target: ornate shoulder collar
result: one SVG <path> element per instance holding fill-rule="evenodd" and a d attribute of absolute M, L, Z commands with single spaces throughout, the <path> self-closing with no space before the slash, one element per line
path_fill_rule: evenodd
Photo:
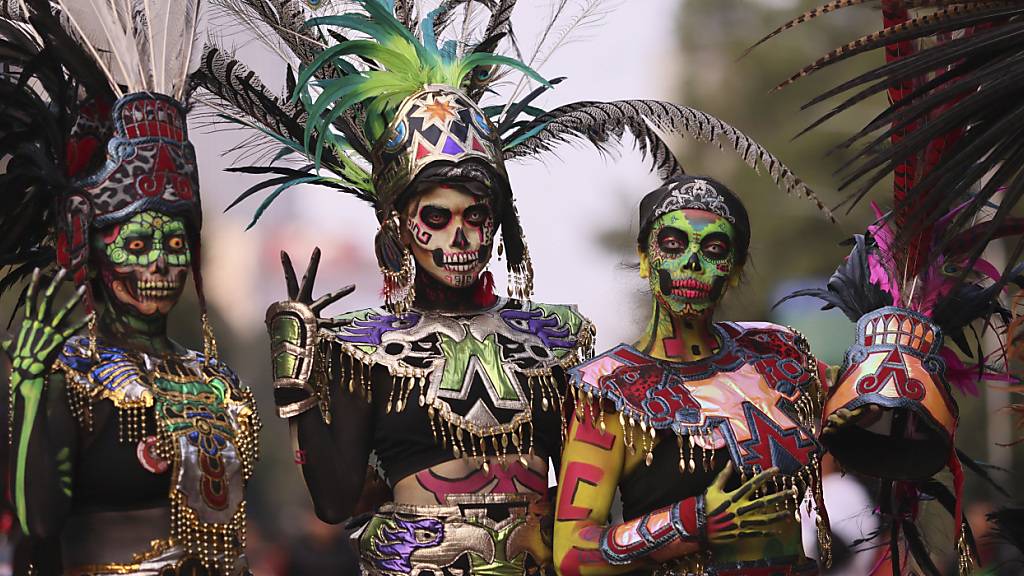
<path fill-rule="evenodd" d="M 795 332 L 770 324 L 721 323 L 714 326 L 723 345 L 715 355 L 697 362 L 675 363 L 653 358 L 626 344 L 620 345 L 569 371 L 571 385 L 578 396 L 577 411 L 586 406 L 603 409 L 605 401 L 615 408 L 630 438 L 633 427 L 641 429 L 639 444 L 644 451 L 653 448 L 653 441 L 647 439 L 647 431 L 672 430 L 680 439 L 688 437 L 689 450 L 684 451 L 680 442 L 681 461 L 693 467 L 693 446 L 710 449 L 728 446 L 736 465 L 749 471 L 780 465 L 788 473 L 807 466 L 821 452 L 813 432 L 818 403 L 810 392 L 815 389 L 818 366 L 802 337 Z"/>
<path fill-rule="evenodd" d="M 487 347 L 486 355 L 492 355 L 515 371 L 531 375 L 548 374 L 556 365 L 567 369 L 578 363 L 593 342 L 593 326 L 573 305 L 554 305 L 500 298 L 490 309 L 466 313 L 410 310 L 399 317 L 380 308 L 369 308 L 348 313 L 338 317 L 338 326 L 328 335 L 348 353 L 363 363 L 386 366 L 393 375 L 425 376 L 447 366 L 446 360 L 462 352 L 473 353 Z"/>
<path fill-rule="evenodd" d="M 532 421 L 531 402 L 538 392 L 544 409 L 558 409 L 564 396 L 555 379 L 554 369 L 566 370 L 592 355 L 594 327 L 574 306 L 546 304 L 501 298 L 490 309 L 468 313 L 411 310 L 400 317 L 378 308 L 360 310 L 337 317 L 336 327 L 324 334 L 341 350 L 340 376 L 350 389 L 362 388 L 367 396 L 373 395 L 369 370 L 374 366 L 385 366 L 394 379 L 386 410 L 404 410 L 414 393 L 416 403 L 425 407 L 441 444 L 451 444 L 457 457 L 468 449 L 473 456 L 484 438 L 494 438 L 503 450 L 522 453 L 528 450 L 526 431 Z"/>
<path fill-rule="evenodd" d="M 147 408 L 153 406 L 153 393 L 148 383 L 148 375 L 156 371 L 197 376 L 218 376 L 234 389 L 240 386 L 238 377 L 228 366 L 214 359 L 208 362 L 203 354 L 190 350 L 185 354 L 174 358 L 172 363 L 160 358 L 97 343 L 94 356 L 90 350 L 90 338 L 78 334 L 68 340 L 59 354 L 55 367 L 63 372 L 68 381 L 68 385 L 82 396 L 95 400 L 110 399 L 120 409 Z"/>

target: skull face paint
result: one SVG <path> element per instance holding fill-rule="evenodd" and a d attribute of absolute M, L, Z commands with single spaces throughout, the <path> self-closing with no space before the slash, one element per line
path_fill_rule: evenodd
<path fill-rule="evenodd" d="M 411 236 L 411 249 L 419 267 L 444 284 L 453 287 L 467 287 L 473 285 L 489 261 L 495 229 L 495 221 L 492 210 L 488 201 L 452 188 L 438 186 L 427 191 L 411 202 L 406 215 L 406 226 Z"/>
<path fill-rule="evenodd" d="M 698 209 L 683 209 L 664 214 L 652 224 L 643 256 L 646 263 L 643 267 L 646 271 L 652 292 L 659 302 L 675 315 L 704 316 L 721 300 L 733 270 L 735 259 L 733 226 L 728 220 L 716 214 Z"/>
<path fill-rule="evenodd" d="M 95 236 L 96 251 L 100 256 L 98 261 L 105 297 L 116 306 L 142 316 L 166 315 L 176 304 L 181 295 L 188 276 L 191 258 L 184 219 L 146 210 L 122 223 L 108 227 Z"/>

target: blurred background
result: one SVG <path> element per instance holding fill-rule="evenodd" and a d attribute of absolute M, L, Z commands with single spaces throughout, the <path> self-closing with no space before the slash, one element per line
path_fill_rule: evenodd
<path fill-rule="evenodd" d="M 547 77 L 569 76 L 538 103 L 548 109 L 569 101 L 638 98 L 664 99 L 704 110 L 740 128 L 776 154 L 833 206 L 842 197 L 834 171 L 844 160 L 843 153 L 826 153 L 881 109 L 885 102 L 838 118 L 798 140 L 792 137 L 828 107 L 800 111 L 803 102 L 857 68 L 856 61 L 774 93 L 771 87 L 834 47 L 881 26 L 881 15 L 871 8 L 852 9 L 783 35 L 741 58 L 747 48 L 774 27 L 819 2 L 803 0 L 571 0 L 569 7 L 605 13 L 600 21 L 579 30 L 538 69 Z M 304 262 L 315 245 L 323 249 L 319 292 L 354 283 L 359 288 L 334 311 L 378 305 L 381 282 L 371 244 L 377 225 L 370 208 L 349 197 L 316 188 L 294 188 L 285 193 L 250 231 L 245 229 L 258 202 L 254 198 L 224 214 L 223 209 L 256 179 L 222 171 L 239 158 L 227 151 L 246 137 L 242 132 L 204 129 L 196 124 L 191 135 L 199 156 L 204 204 L 205 281 L 221 355 L 255 391 L 263 415 L 262 458 L 249 489 L 251 561 L 257 575 L 345 574 L 339 529 L 322 524 L 315 517 L 288 444 L 287 426 L 273 414 L 264 314 L 268 304 L 285 296 L 278 251 L 286 249 L 297 263 Z M 598 351 L 635 338 L 647 320 L 649 301 L 645 284 L 628 265 L 635 263 L 636 212 L 640 197 L 660 184 L 628 140 L 620 154 L 602 156 L 588 146 L 564 146 L 544 162 L 514 163 L 508 166 L 536 271 L 536 300 L 555 303 L 574 303 L 598 325 Z M 822 285 L 848 251 L 838 244 L 870 223 L 868 203 L 840 216 L 839 225 L 829 224 L 810 202 L 779 193 L 767 176 L 755 174 L 734 157 L 705 144 L 679 140 L 672 143 L 688 173 L 714 176 L 742 195 L 753 223 L 752 256 L 744 284 L 727 295 L 720 319 L 772 321 L 802 330 L 820 359 L 838 365 L 853 336 L 853 326 L 840 312 L 819 312 L 816 300 L 796 300 L 774 309 L 772 304 L 794 289 Z M 1016 494 L 1024 485 L 1012 470 L 1021 450 L 1005 447 L 1015 437 L 1009 413 L 998 409 L 1008 403 L 1006 391 L 984 386 L 979 397 L 961 398 L 960 445 L 968 454 L 1008 471 L 993 473 Z M 264 46 L 231 29 L 210 31 L 262 77 L 267 85 L 283 93 L 283 66 Z M 832 499 L 850 504 L 832 522 L 849 524 L 850 542 L 870 531 L 871 489 L 851 481 Z M 1002 552 L 984 536 L 984 513 L 1006 500 L 968 475 L 968 516 L 982 540 L 987 558 L 998 561 Z M 533 46 L 552 9 L 549 0 L 520 0 L 513 19 L 520 44 Z M 201 341 L 195 299 L 190 294 L 173 315 L 174 337 L 196 349 Z M 949 516 L 934 513 L 928 538 L 941 563 L 948 564 L 954 551 Z M 494 265 L 498 286 L 503 291 L 504 265 Z M 4 301 L 0 311 L 8 319 L 12 302 Z M 846 568 L 845 574 L 865 574 L 862 568 Z M 876 191 L 884 197 L 890 183 Z"/>

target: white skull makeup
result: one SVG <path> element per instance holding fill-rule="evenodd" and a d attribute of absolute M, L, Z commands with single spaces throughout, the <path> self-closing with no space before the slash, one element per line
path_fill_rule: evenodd
<path fill-rule="evenodd" d="M 444 284 L 453 287 L 467 287 L 473 285 L 489 261 L 495 229 L 495 222 L 489 200 L 448 187 L 436 186 L 412 200 L 406 214 L 406 226 L 411 236 L 410 246 L 419 267 Z"/>

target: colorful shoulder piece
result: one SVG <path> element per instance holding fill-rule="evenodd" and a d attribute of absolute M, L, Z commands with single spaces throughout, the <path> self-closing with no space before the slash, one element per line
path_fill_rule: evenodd
<path fill-rule="evenodd" d="M 710 451 L 727 447 L 734 464 L 748 475 L 777 465 L 785 475 L 810 475 L 822 451 L 815 437 L 816 415 L 821 404 L 816 397 L 819 366 L 799 334 L 771 324 L 716 323 L 715 327 L 722 345 L 716 354 L 698 362 L 676 363 L 655 359 L 624 343 L 569 371 L 578 412 L 588 407 L 603 411 L 606 404 L 615 409 L 626 431 L 626 442 L 630 449 L 646 451 L 648 464 L 653 461 L 654 436 L 657 430 L 671 430 L 679 439 L 681 469 L 694 470 L 698 462 L 709 465 Z"/>
<path fill-rule="evenodd" d="M 382 308 L 363 309 L 339 316 L 340 326 L 324 334 L 341 348 L 340 376 L 351 392 L 360 387 L 369 398 L 373 393 L 369 370 L 374 366 L 384 366 L 393 379 L 387 410 L 404 410 L 414 390 L 418 390 L 417 404 L 425 406 L 436 431 L 445 442 L 450 442 L 457 457 L 467 449 L 462 437 L 467 433 L 477 441 L 468 444 L 471 454 L 483 438 L 500 436 L 502 452 L 509 447 L 508 440 L 519 454 L 530 449 L 521 442 L 531 422 L 531 403 L 539 391 L 544 409 L 558 409 L 565 395 L 555 381 L 556 370 L 567 370 L 592 354 L 594 327 L 574 306 L 544 304 L 503 298 L 487 311 L 464 314 L 412 310 L 398 317 Z"/>
<path fill-rule="evenodd" d="M 144 411 L 154 406 L 153 380 L 158 361 L 146 355 L 134 355 L 124 349 L 97 344 L 93 350 L 89 336 L 75 335 L 66 342 L 54 365 L 65 377 L 69 402 L 73 415 L 86 430 L 92 431 L 92 404 L 102 400 L 111 401 L 124 421 L 121 432 L 122 442 L 136 443 L 143 429 Z M 255 403 L 250 390 L 242 384 L 236 373 L 228 366 L 214 358 L 207 359 L 202 353 L 191 351 L 179 359 L 179 371 L 189 375 L 202 374 L 205 382 L 223 391 L 227 403 L 239 408 L 247 418 L 256 418 Z"/>

